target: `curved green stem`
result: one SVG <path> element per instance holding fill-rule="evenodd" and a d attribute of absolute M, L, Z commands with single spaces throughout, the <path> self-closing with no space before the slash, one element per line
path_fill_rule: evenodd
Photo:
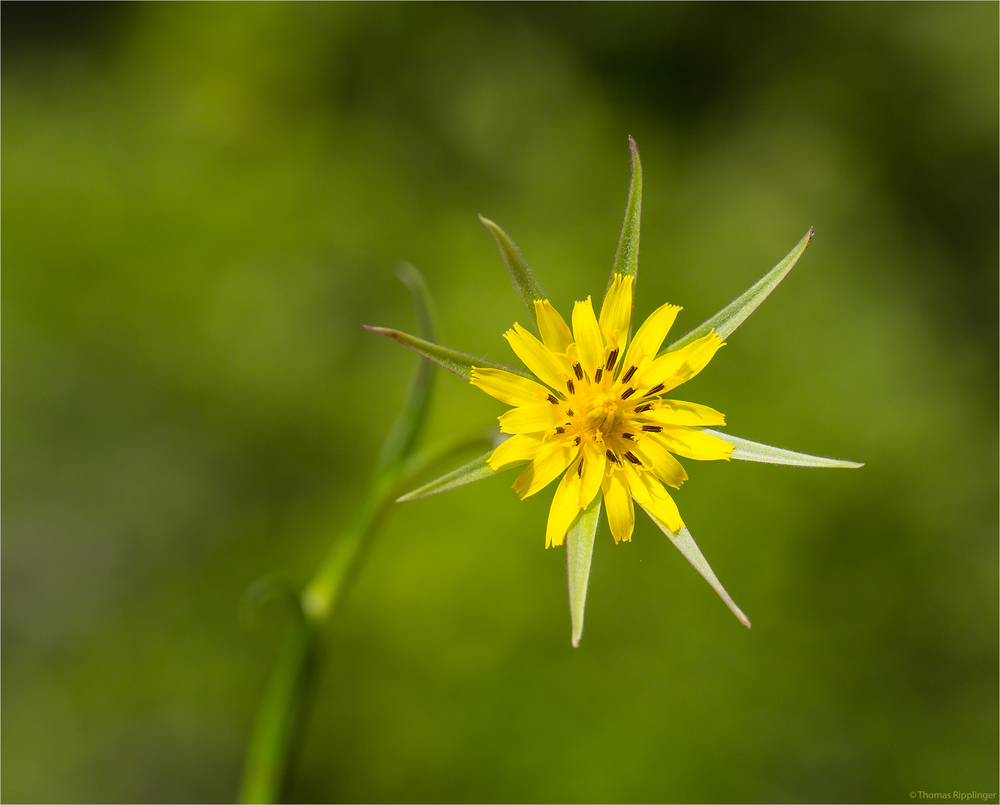
<path fill-rule="evenodd" d="M 239 801 L 245 803 L 271 803 L 279 801 L 290 764 L 311 702 L 319 649 L 318 630 L 311 624 L 299 618 L 291 629 L 280 652 L 277 664 L 257 714 L 249 747 Z"/>
<path fill-rule="evenodd" d="M 422 469 L 422 461 L 410 459 L 426 417 L 432 380 L 432 364 L 421 361 L 414 376 L 406 401 L 384 442 L 374 477 L 347 525 L 298 599 L 297 617 L 287 636 L 254 723 L 245 766 L 240 798 L 243 803 L 271 803 L 279 801 L 310 709 L 321 644 L 322 628 L 337 608 L 381 517 L 402 491 L 401 482 L 407 474 Z M 412 292 L 422 335 L 433 339 L 433 331 L 430 300 L 422 277 L 413 266 L 403 265 L 399 272 L 400 278 Z"/>
<path fill-rule="evenodd" d="M 337 608 L 381 517 L 400 491 L 402 464 L 398 462 L 386 468 L 375 478 L 340 538 L 336 540 L 320 567 L 300 597 L 300 616 L 293 625 L 281 650 L 275 670 L 257 714 L 248 752 L 240 799 L 245 803 L 272 803 L 280 800 L 290 764 L 310 710 L 322 628 Z"/>

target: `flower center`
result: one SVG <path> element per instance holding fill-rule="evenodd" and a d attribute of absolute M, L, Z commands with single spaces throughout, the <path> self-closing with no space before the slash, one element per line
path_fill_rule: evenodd
<path fill-rule="evenodd" d="M 573 409 L 576 413 L 576 423 L 581 429 L 594 433 L 600 432 L 605 437 L 621 419 L 623 414 L 617 397 L 602 390 L 584 390 L 578 395 L 579 401 Z"/>

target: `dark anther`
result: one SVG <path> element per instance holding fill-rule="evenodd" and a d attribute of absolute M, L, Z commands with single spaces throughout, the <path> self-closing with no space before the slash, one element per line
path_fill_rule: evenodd
<path fill-rule="evenodd" d="M 603 369 L 599 367 L 596 371 L 595 378 L 595 382 L 600 382 L 601 379 L 603 374 Z"/>
<path fill-rule="evenodd" d="M 654 395 L 661 391 L 664 387 L 664 383 L 661 383 L 656 386 L 647 392 L 642 396 L 646 397 Z"/>
<path fill-rule="evenodd" d="M 615 455 L 610 449 L 606 451 L 606 455 L 609 460 L 616 464 L 620 464 L 620 462 L 616 455 Z"/>
<path fill-rule="evenodd" d="M 574 443 L 575 446 L 579 446 L 581 442 L 581 438 L 579 436 L 575 438 Z"/>
<path fill-rule="evenodd" d="M 577 466 L 577 473 L 578 477 L 582 477 L 582 460 Z"/>
<path fill-rule="evenodd" d="M 549 394 L 547 398 L 550 403 L 554 404 L 558 404 L 559 400 L 552 394 Z"/>
<path fill-rule="evenodd" d="M 618 348 L 614 348 L 611 352 L 608 357 L 605 367 L 607 371 L 611 371 L 615 364 L 619 352 Z"/>
<path fill-rule="evenodd" d="M 625 458 L 635 465 L 641 465 L 641 461 L 630 451 L 625 452 Z"/>
<path fill-rule="evenodd" d="M 566 416 L 573 417 L 574 415 L 574 413 L 572 409 L 567 409 L 566 414 L 568 415 Z"/>
<path fill-rule="evenodd" d="M 623 433 L 622 436 L 623 438 L 631 441 L 635 441 L 635 439 L 634 434 L 630 433 Z"/>
<path fill-rule="evenodd" d="M 622 383 L 628 383 L 634 374 L 637 368 L 634 364 L 633 364 L 622 378 Z"/>
<path fill-rule="evenodd" d="M 575 363 L 573 368 L 576 376 L 578 380 L 583 380 L 583 373 L 581 365 L 579 363 Z"/>
<path fill-rule="evenodd" d="M 573 383 L 572 379 L 568 379 L 567 382 L 567 387 L 570 394 L 575 394 L 575 387 Z"/>
<path fill-rule="evenodd" d="M 646 432 L 652 432 L 657 433 L 662 432 L 662 427 L 654 425 L 642 425 L 642 430 Z"/>
<path fill-rule="evenodd" d="M 561 426 L 560 426 L 555 429 L 555 433 L 557 434 L 561 434 L 565 433 L 565 427 Z"/>
<path fill-rule="evenodd" d="M 650 403 L 648 403 L 643 405 L 639 406 L 635 409 L 634 408 L 634 413 L 641 413 L 649 410 L 654 406 Z"/>
<path fill-rule="evenodd" d="M 626 400 L 635 393 L 635 389 L 629 386 L 621 395 L 621 399 Z"/>

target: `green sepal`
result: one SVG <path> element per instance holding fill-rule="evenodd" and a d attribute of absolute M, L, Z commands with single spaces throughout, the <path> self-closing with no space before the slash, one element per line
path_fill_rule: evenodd
<path fill-rule="evenodd" d="M 862 463 L 815 456 L 791 451 L 754 442 L 710 429 L 704 429 L 704 433 L 709 433 L 734 446 L 734 450 L 731 456 L 732 459 L 765 463 L 807 467 L 836 468 L 858 468 L 865 465 Z"/>
<path fill-rule="evenodd" d="M 568 531 L 566 537 L 568 579 L 571 620 L 571 641 L 574 648 L 579 646 L 584 624 L 584 612 L 594 543 L 601 510 L 602 497 L 598 494 L 584 511 L 580 513 Z"/>
<path fill-rule="evenodd" d="M 689 531 L 685 526 L 676 534 L 646 509 L 650 518 L 668 537 L 671 541 L 691 564 L 711 586 L 743 625 L 750 629 L 751 623 L 729 595 L 721 584 L 704 557 Z"/>
<path fill-rule="evenodd" d="M 424 361 L 418 361 L 405 403 L 393 423 L 383 443 L 377 465 L 383 467 L 406 459 L 411 453 L 418 438 L 427 414 L 433 378 L 432 366 Z M 413 265 L 404 262 L 397 268 L 397 276 L 408 288 L 412 295 L 420 334 L 426 339 L 433 339 L 435 328 L 430 295 L 423 277 Z"/>
<path fill-rule="evenodd" d="M 537 330 L 536 312 L 534 306 L 534 301 L 541 301 L 547 298 L 537 282 L 517 247 L 502 229 L 494 222 L 479 214 L 479 219 L 490 231 L 494 237 L 515 288 L 529 314 L 533 327 Z"/>
<path fill-rule="evenodd" d="M 667 347 L 663 352 L 675 351 L 708 334 L 714 330 L 722 340 L 735 331 L 778 285 L 796 263 L 806 249 L 814 234 L 811 227 L 808 232 L 784 259 L 749 289 L 723 309 L 694 329 Z"/>
<path fill-rule="evenodd" d="M 535 379 L 526 371 L 514 368 L 434 344 L 412 335 L 394 329 L 363 325 L 368 331 L 390 337 L 464 379 L 471 380 L 471 369 L 475 367 L 500 369 L 530 379 Z"/>
<path fill-rule="evenodd" d="M 489 452 L 454 470 L 416 489 L 397 498 L 395 502 L 405 502 L 440 493 L 492 476 L 496 473 L 489 467 L 488 460 L 494 451 L 490 450 Z"/>
<path fill-rule="evenodd" d="M 624 219 L 613 265 L 606 292 L 610 289 L 616 273 L 633 278 L 632 293 L 634 302 L 635 288 L 635 280 L 637 276 L 640 232 L 642 185 L 642 168 L 638 149 L 634 140 L 630 135 L 629 140 L 631 159 L 631 180 Z"/>

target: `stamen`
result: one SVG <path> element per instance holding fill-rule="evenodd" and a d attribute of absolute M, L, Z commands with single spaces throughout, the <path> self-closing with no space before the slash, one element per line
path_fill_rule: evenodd
<path fill-rule="evenodd" d="M 609 449 L 606 453 L 607 458 L 614 463 L 620 465 L 620 461 L 614 453 Z"/>
<path fill-rule="evenodd" d="M 632 464 L 637 465 L 641 465 L 641 461 L 631 451 L 627 451 L 624 455 L 626 459 L 628 459 Z"/>
<path fill-rule="evenodd" d="M 567 413 L 566 411 L 567 416 L 572 417 L 575 415 L 572 409 L 567 409 Z"/>
<path fill-rule="evenodd" d="M 557 434 L 561 434 L 565 433 L 566 428 L 564 426 L 560 426 L 555 428 L 555 433 Z"/>
<path fill-rule="evenodd" d="M 637 368 L 634 364 L 633 364 L 622 378 L 622 383 L 628 383 L 634 374 Z"/>
<path fill-rule="evenodd" d="M 581 442 L 581 437 L 577 436 L 574 441 L 574 446 L 579 446 Z"/>
<path fill-rule="evenodd" d="M 553 404 L 557 404 L 560 402 L 559 401 L 553 394 L 549 394 L 547 397 L 548 401 Z"/>
<path fill-rule="evenodd" d="M 663 428 L 661 426 L 651 425 L 643 425 L 642 430 L 646 432 L 652 432 L 657 433 L 662 432 Z"/>
<path fill-rule="evenodd" d="M 574 368 L 574 372 L 578 380 L 582 381 L 584 376 L 581 365 L 579 363 L 575 363 L 573 367 Z"/>
<path fill-rule="evenodd" d="M 650 390 L 643 395 L 645 397 L 651 396 L 656 394 L 664 388 L 664 384 L 660 383 L 655 387 Z"/>
<path fill-rule="evenodd" d="M 625 400 L 634 394 L 636 390 L 632 387 L 628 387 L 621 395 L 621 400 Z"/>
<path fill-rule="evenodd" d="M 631 441 L 635 441 L 635 439 L 634 434 L 630 433 L 623 433 L 622 436 L 623 438 Z"/>
<path fill-rule="evenodd" d="M 567 382 L 567 387 L 570 394 L 575 394 L 575 387 L 573 383 L 572 379 L 568 379 Z"/>
<path fill-rule="evenodd" d="M 634 409 L 634 413 L 641 413 L 650 410 L 654 404 L 648 403 L 637 407 Z"/>
<path fill-rule="evenodd" d="M 577 469 L 577 473 L 578 477 L 582 477 L 582 461 L 578 464 Z"/>
<path fill-rule="evenodd" d="M 610 372 L 613 368 L 617 359 L 619 353 L 619 349 L 615 347 L 611 352 L 608 357 L 606 364 L 606 370 Z"/>
<path fill-rule="evenodd" d="M 596 371 L 594 381 L 598 383 L 600 382 L 603 374 L 603 368 L 598 367 Z"/>

